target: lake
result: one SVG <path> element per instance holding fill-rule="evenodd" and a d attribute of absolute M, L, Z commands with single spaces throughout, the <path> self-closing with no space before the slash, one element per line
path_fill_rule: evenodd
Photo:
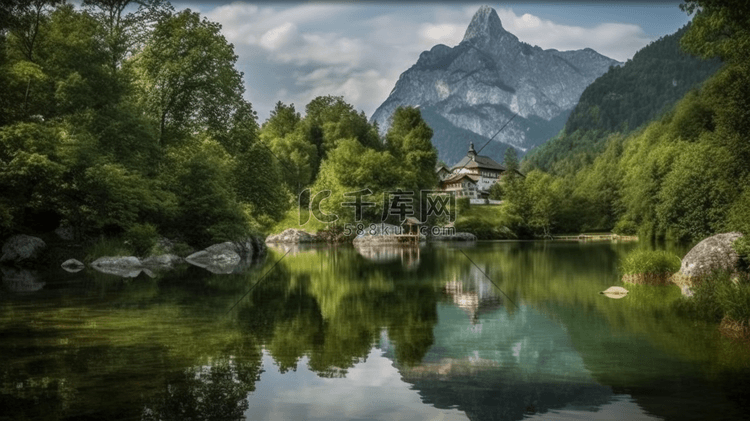
<path fill-rule="evenodd" d="M 631 293 L 617 300 L 598 293 L 619 283 L 618 261 L 639 243 L 482 242 L 475 244 L 434 244 L 420 248 L 356 249 L 350 246 L 270 249 L 267 258 L 242 274 L 216 275 L 192 266 L 161 274 L 125 279 L 88 270 L 74 275 L 61 270 L 42 274 L 5 270 L 0 301 L 1 367 L 0 420 L 244 420 L 396 420 L 506 420 L 539 419 L 634 420 L 743 419 L 750 411 L 750 346 L 721 337 L 715 326 L 696 321 L 677 311 L 674 304 L 681 299 L 679 287 L 626 286 Z M 681 257 L 688 250 L 674 249 Z"/>

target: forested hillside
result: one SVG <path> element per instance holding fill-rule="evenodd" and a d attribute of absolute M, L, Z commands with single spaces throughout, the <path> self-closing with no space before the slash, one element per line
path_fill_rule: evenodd
<path fill-rule="evenodd" d="M 599 135 L 591 138 L 605 148 L 591 163 L 581 163 L 579 171 L 561 171 L 562 175 L 552 175 L 535 169 L 506 191 L 509 213 L 506 221 L 531 228 L 538 234 L 550 232 L 579 232 L 585 230 L 613 230 L 626 234 L 636 233 L 645 238 L 667 238 L 682 241 L 696 241 L 718 232 L 737 231 L 750 234 L 750 82 L 750 20 L 746 11 L 730 2 L 710 1 L 688 1 L 684 8 L 697 14 L 679 42 L 689 52 L 706 59 L 719 58 L 725 64 L 698 89 L 689 92 L 668 112 L 639 130 L 626 135 Z M 574 144 L 586 142 L 579 130 L 566 135 Z M 601 119 L 604 128 L 619 127 Z"/>
<path fill-rule="evenodd" d="M 340 97 L 321 96 L 308 103 L 303 119 L 291 105 L 279 104 L 262 128 L 251 105 L 244 97 L 243 75 L 236 70 L 234 49 L 221 33 L 221 26 L 188 9 L 176 12 L 168 2 L 156 0 L 146 2 L 85 0 L 80 8 L 54 0 L 11 0 L 0 5 L 0 191 L 0 238 L 16 233 L 47 232 L 61 225 L 73 228 L 78 238 L 111 237 L 133 232 L 170 236 L 196 247 L 270 229 L 295 205 L 298 192 L 317 182 L 331 188 L 371 188 L 376 193 L 396 187 L 419 189 L 433 187 L 436 153 L 430 142 L 431 132 L 416 109 L 400 109 L 386 148 L 375 126 Z M 380 174 L 392 170 L 387 178 Z"/>
<path fill-rule="evenodd" d="M 553 139 L 530 152 L 525 159 L 524 169 L 538 168 L 560 174 L 577 171 L 605 149 L 607 136 L 627 134 L 671 109 L 679 99 L 714 73 L 721 65 L 719 58 L 703 59 L 682 51 L 679 41 L 689 28 L 689 24 L 673 34 L 663 37 L 638 51 L 631 60 L 618 67 L 613 67 L 584 90 L 577 105 L 569 117 L 563 130 Z"/>

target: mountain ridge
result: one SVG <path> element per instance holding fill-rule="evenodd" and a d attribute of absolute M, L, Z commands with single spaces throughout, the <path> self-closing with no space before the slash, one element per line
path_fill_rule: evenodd
<path fill-rule="evenodd" d="M 373 114 L 370 121 L 377 122 L 383 133 L 388 129 L 390 117 L 398 106 L 418 106 L 428 111 L 427 124 L 439 124 L 443 128 L 437 138 L 433 138 L 435 145 L 461 144 L 459 146 L 438 148 L 440 159 L 452 164 L 464 155 L 469 142 L 466 138 L 466 130 L 475 134 L 485 143 L 505 123 L 517 114 L 512 123 L 501 132 L 488 150 L 495 151 L 489 156 L 502 161 L 502 154 L 508 146 L 513 146 L 522 153 L 548 139 L 547 133 L 556 134 L 562 127 L 559 116 L 569 113 L 577 103 L 579 96 L 588 85 L 612 66 L 621 64 L 589 48 L 571 51 L 546 50 L 523 42 L 504 28 L 496 11 L 488 6 L 482 6 L 475 14 L 465 32 L 463 40 L 454 47 L 438 44 L 421 53 L 415 64 L 402 73 L 388 97 Z M 445 121 L 456 128 L 452 131 Z"/>
<path fill-rule="evenodd" d="M 652 42 L 640 50 L 622 66 L 611 69 L 586 88 L 560 133 L 546 143 L 528 153 L 524 160 L 524 166 L 527 170 L 533 167 L 559 174 L 573 172 L 603 151 L 610 134 L 626 135 L 673 108 L 678 101 L 718 70 L 722 63 L 718 59 L 704 60 L 682 52 L 679 41 L 689 27 L 689 23 L 675 32 Z"/>

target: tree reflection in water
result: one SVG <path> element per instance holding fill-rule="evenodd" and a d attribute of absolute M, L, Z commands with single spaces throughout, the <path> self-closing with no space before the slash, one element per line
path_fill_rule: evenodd
<path fill-rule="evenodd" d="M 164 389 L 143 410 L 142 421 L 171 420 L 180 421 L 191 420 L 207 420 L 226 421 L 243 420 L 245 412 L 248 408 L 247 394 L 255 390 L 255 383 L 259 376 L 259 363 L 239 363 L 230 357 L 219 361 L 212 361 L 207 365 L 188 368 L 164 385 Z"/>
<path fill-rule="evenodd" d="M 618 282 L 617 261 L 633 246 L 530 243 L 498 243 L 464 248 L 476 265 L 450 247 L 425 247 L 416 254 L 380 252 L 363 256 L 351 247 L 304 250 L 288 255 L 255 287 L 252 287 L 283 253 L 270 255 L 268 261 L 246 274 L 216 275 L 191 267 L 150 278 L 143 276 L 126 280 L 96 273 L 38 275 L 42 288 L 20 292 L 6 287 L 0 297 L 0 358 L 5 363 L 0 371 L 0 404 L 7 419 L 240 419 L 253 411 L 247 401 L 258 384 L 264 352 L 283 375 L 294 377 L 301 363 L 321 379 L 337 378 L 345 388 L 353 368 L 375 352 L 382 353 L 398 371 L 397 381 L 418 391 L 423 403 L 439 408 L 459 408 L 473 419 L 514 419 L 566 407 L 595 409 L 625 390 L 654 413 L 675 417 L 700 410 L 694 404 L 708 399 L 727 414 L 743 413 L 742 394 L 726 392 L 727 385 L 747 385 L 748 352 L 716 337 L 715 328 L 701 326 L 670 310 L 669 303 L 679 298 L 679 290 L 634 288 L 625 300 L 604 300 L 597 292 Z M 692 399 L 679 405 L 664 390 L 678 390 Z M 485 279 L 484 272 L 519 306 L 515 307 Z M 646 387 L 658 380 L 663 388 Z"/>

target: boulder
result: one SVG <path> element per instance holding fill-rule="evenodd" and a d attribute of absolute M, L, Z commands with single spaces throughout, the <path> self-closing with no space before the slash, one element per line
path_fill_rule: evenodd
<path fill-rule="evenodd" d="M 6 241 L 2 248 L 2 255 L 0 258 L 0 262 L 8 262 L 21 263 L 32 262 L 37 260 L 46 246 L 43 240 L 36 237 L 21 234 L 13 236 Z"/>
<path fill-rule="evenodd" d="M 165 237 L 160 237 L 157 241 L 157 247 L 161 250 L 168 254 L 172 253 L 174 249 L 174 244 L 172 241 Z"/>
<path fill-rule="evenodd" d="M 237 273 L 252 265 L 253 261 L 261 257 L 265 253 L 266 247 L 262 240 L 252 236 L 240 241 L 219 243 L 208 247 L 205 249 L 192 254 L 185 259 L 189 263 L 218 274 Z"/>
<path fill-rule="evenodd" d="M 290 228 L 283 231 L 282 233 L 268 236 L 265 241 L 267 243 L 283 243 L 288 244 L 311 243 L 317 241 L 315 236 L 303 230 Z"/>
<path fill-rule="evenodd" d="M 2 282 L 5 288 L 14 292 L 34 292 L 42 289 L 45 284 L 46 283 L 38 281 L 39 277 L 36 271 L 26 269 L 10 267 L 0 267 L 0 271 L 2 272 Z"/>
<path fill-rule="evenodd" d="M 600 294 L 604 295 L 610 298 L 616 299 L 620 299 L 624 297 L 628 294 L 628 290 L 622 287 L 614 286 L 600 292 Z"/>
<path fill-rule="evenodd" d="M 166 269 L 174 267 L 174 266 L 183 262 L 182 258 L 176 255 L 172 254 L 163 254 L 161 255 L 149 256 L 141 261 L 141 265 L 151 268 L 161 268 Z"/>
<path fill-rule="evenodd" d="M 75 259 L 69 259 L 67 260 L 61 264 L 61 267 L 68 272 L 73 273 L 81 271 L 85 267 L 83 263 Z"/>
<path fill-rule="evenodd" d="M 74 228 L 66 225 L 61 225 L 53 232 L 61 239 L 67 241 L 73 241 L 75 238 L 75 233 Z"/>
<path fill-rule="evenodd" d="M 141 261 L 137 257 L 131 256 L 114 256 L 116 257 L 105 256 L 98 259 L 91 263 L 91 267 L 100 272 L 127 278 L 133 278 L 138 276 L 141 272 L 143 268 Z"/>
<path fill-rule="evenodd" d="M 205 249 L 192 254 L 186 258 L 187 262 L 215 273 L 231 273 L 241 260 L 241 255 L 236 251 L 240 248 L 236 243 L 230 242 L 226 242 L 213 245 Z"/>
<path fill-rule="evenodd" d="M 254 256 L 255 246 L 253 243 L 254 242 L 252 237 L 249 237 L 243 240 L 237 241 L 232 243 L 234 246 L 233 250 L 243 259 L 251 258 Z"/>
<path fill-rule="evenodd" d="M 705 239 L 692 248 L 684 257 L 679 271 L 672 276 L 672 281 L 681 287 L 684 295 L 692 295 L 691 288 L 707 276 L 715 272 L 725 272 L 736 274 L 739 257 L 731 246 L 743 234 L 736 232 L 715 235 Z"/>

